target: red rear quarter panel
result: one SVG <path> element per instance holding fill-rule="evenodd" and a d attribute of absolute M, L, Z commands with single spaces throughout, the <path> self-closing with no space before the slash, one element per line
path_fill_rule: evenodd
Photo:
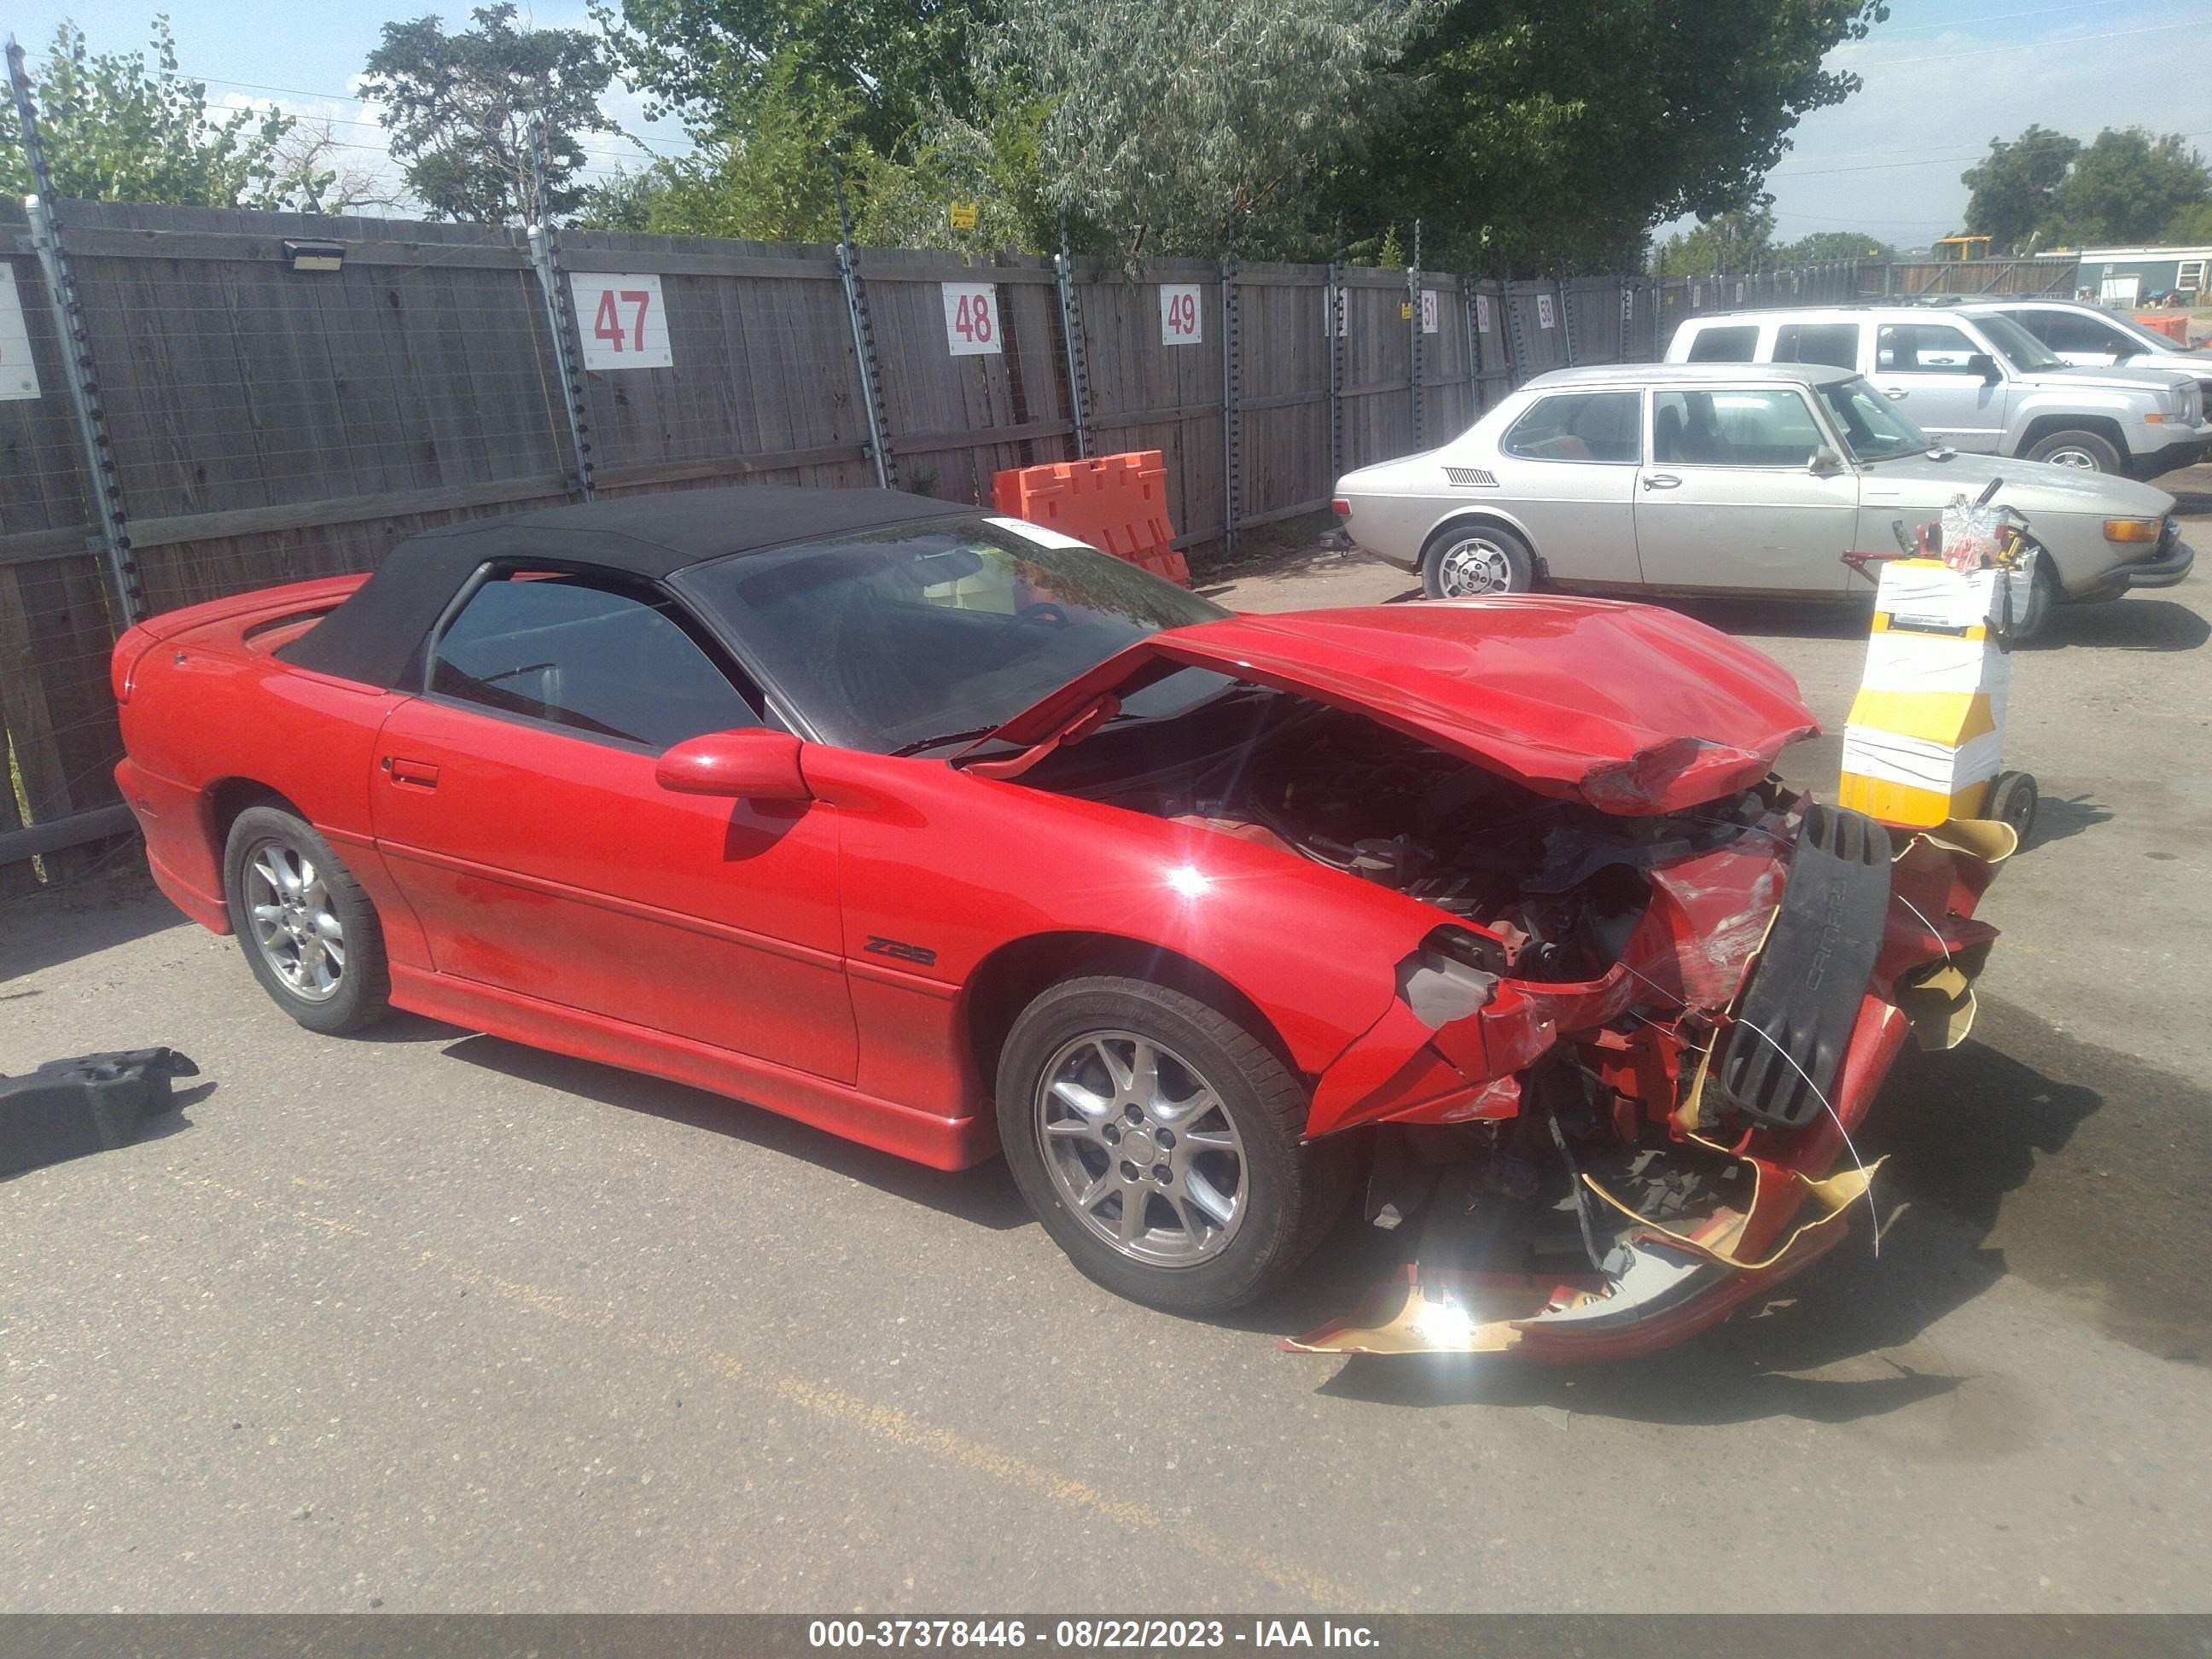
<path fill-rule="evenodd" d="M 297 632 L 284 622 L 335 605 L 363 580 L 346 576 L 274 588 L 164 614 L 126 632 L 115 648 L 125 759 L 117 769 L 118 784 L 143 829 L 155 878 L 186 913 L 216 931 L 229 931 L 223 906 L 217 799 L 227 786 L 253 786 L 288 801 L 336 844 L 385 915 L 396 957 L 409 946 L 406 913 L 374 856 L 369 836 L 368 793 L 376 732 L 400 696 L 294 668 L 270 653 L 274 645 Z"/>

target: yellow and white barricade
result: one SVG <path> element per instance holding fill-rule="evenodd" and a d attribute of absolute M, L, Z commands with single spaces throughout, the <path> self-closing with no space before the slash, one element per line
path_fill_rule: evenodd
<path fill-rule="evenodd" d="M 2019 578 L 2002 567 L 1961 573 L 1936 559 L 1911 558 L 1882 563 L 1865 672 L 1845 726 L 1838 804 L 1900 827 L 1933 827 L 1954 817 L 1980 817 L 2000 763 L 2009 659 L 1990 621 L 2002 602 L 2003 584 Z"/>

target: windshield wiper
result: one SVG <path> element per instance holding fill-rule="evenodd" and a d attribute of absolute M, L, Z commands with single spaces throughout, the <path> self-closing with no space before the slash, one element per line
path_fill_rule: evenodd
<path fill-rule="evenodd" d="M 933 748 L 961 741 L 972 741 L 987 737 L 998 729 L 997 723 L 965 730 L 926 737 L 900 746 L 890 751 L 892 757 L 909 757 Z"/>

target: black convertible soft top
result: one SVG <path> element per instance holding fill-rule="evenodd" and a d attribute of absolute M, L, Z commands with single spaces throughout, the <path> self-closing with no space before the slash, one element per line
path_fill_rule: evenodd
<path fill-rule="evenodd" d="M 640 495 L 449 524 L 400 543 L 364 584 L 314 627 L 278 653 L 297 666 L 388 689 L 400 685 L 420 645 L 462 584 L 488 561 L 527 560 L 592 566 L 653 580 L 705 561 L 836 534 L 975 513 L 959 504 L 896 491 L 762 485 Z"/>

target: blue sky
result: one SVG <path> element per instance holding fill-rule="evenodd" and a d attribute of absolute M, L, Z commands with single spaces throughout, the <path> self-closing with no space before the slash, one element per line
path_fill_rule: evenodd
<path fill-rule="evenodd" d="M 2103 126 L 2134 125 L 2188 134 L 2199 149 L 2212 155 L 2212 79 L 2203 68 L 2212 21 L 2194 0 L 2178 5 L 2137 0 L 1899 0 L 1869 40 L 1833 53 L 1830 64 L 1861 74 L 1865 88 L 1844 105 L 1809 116 L 1796 131 L 1796 147 L 1769 179 L 1783 238 L 1833 229 L 1861 229 L 1903 246 L 1959 229 L 1967 193 L 1957 177 L 1998 136 L 2010 137 L 2033 121 L 2086 138 Z M 171 15 L 182 66 L 224 99 L 270 100 L 343 123 L 333 131 L 364 167 L 380 165 L 379 131 L 346 95 L 385 21 L 416 15 L 430 7 L 374 0 L 352 5 L 252 6 L 217 0 L 12 0 L 8 24 L 37 56 L 64 15 L 84 26 L 96 50 L 142 44 L 155 9 Z M 645 125 L 641 100 L 626 94 L 609 100 L 617 119 L 661 151 L 684 148 L 672 124 Z M 595 173 L 644 153 L 625 141 L 603 135 L 585 141 Z M 524 9 L 538 27 L 587 27 L 584 0 Z M 467 7 L 438 8 L 452 28 L 465 27 Z"/>

